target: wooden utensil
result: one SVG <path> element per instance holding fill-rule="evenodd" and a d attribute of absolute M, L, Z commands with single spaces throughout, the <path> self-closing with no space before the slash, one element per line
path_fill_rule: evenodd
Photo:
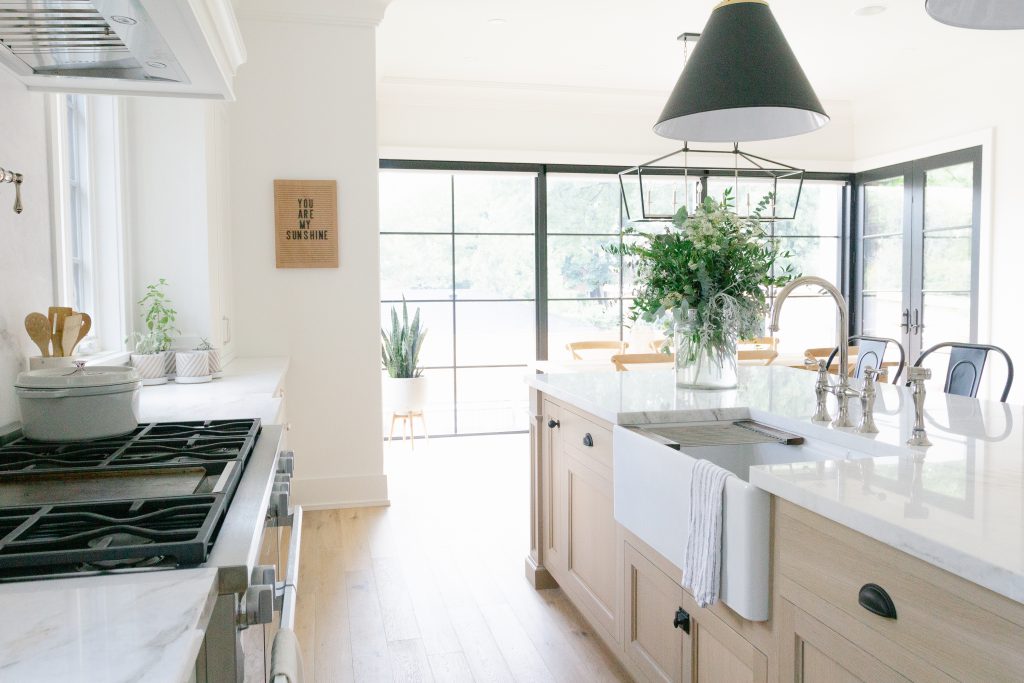
<path fill-rule="evenodd" d="M 46 315 L 34 312 L 27 315 L 25 319 L 25 326 L 27 333 L 40 350 L 42 357 L 50 357 L 50 349 L 51 329 L 50 322 Z"/>
<path fill-rule="evenodd" d="M 51 327 L 51 337 L 53 349 L 53 355 L 59 357 L 64 356 L 62 344 L 63 340 L 63 331 L 65 318 L 73 314 L 73 309 L 69 307 L 60 307 L 52 306 L 48 310 Z"/>
<path fill-rule="evenodd" d="M 75 341 L 71 351 L 86 337 L 91 329 L 92 321 L 91 316 L 86 313 L 77 313 L 82 316 L 82 325 L 78 337 Z M 67 355 L 71 355 L 70 351 Z"/>
<path fill-rule="evenodd" d="M 70 357 L 78 341 L 81 328 L 83 324 L 83 318 L 81 314 L 73 314 L 63 319 L 63 327 L 61 339 L 61 346 L 64 355 Z"/>

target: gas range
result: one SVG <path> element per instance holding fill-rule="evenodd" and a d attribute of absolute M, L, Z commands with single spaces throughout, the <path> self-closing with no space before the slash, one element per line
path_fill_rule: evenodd
<path fill-rule="evenodd" d="M 145 424 L 127 436 L 83 442 L 45 443 L 19 438 L 0 447 L 0 582 L 115 571 L 141 571 L 200 565 L 206 561 L 260 432 L 259 419 L 243 420 Z"/>

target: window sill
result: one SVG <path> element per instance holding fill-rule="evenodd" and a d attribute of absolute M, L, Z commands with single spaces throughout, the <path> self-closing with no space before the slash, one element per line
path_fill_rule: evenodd
<path fill-rule="evenodd" d="M 127 365 L 130 361 L 130 353 L 126 351 L 103 351 L 85 355 L 79 356 L 78 360 L 85 361 L 87 366 L 111 365 Z"/>

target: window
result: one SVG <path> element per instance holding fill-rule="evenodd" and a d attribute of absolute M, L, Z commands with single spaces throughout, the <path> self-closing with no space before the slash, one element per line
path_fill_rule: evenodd
<path fill-rule="evenodd" d="M 54 178 L 54 232 L 55 294 L 58 303 L 89 314 L 93 321 L 92 329 L 78 348 L 76 356 L 122 351 L 125 334 L 124 257 L 121 224 L 119 102 L 114 97 L 75 95 L 54 95 L 50 101 Z"/>
<path fill-rule="evenodd" d="M 457 164 L 385 161 L 380 176 L 381 316 L 384 323 L 405 297 L 412 311 L 419 307 L 428 335 L 420 358 L 428 383 L 427 421 L 431 435 L 517 431 L 527 428 L 526 394 L 521 380 L 525 366 L 534 359 L 569 360 L 568 341 L 625 340 L 635 352 L 648 352 L 650 342 L 665 333 L 651 324 L 629 320 L 634 279 L 628 262 L 604 248 L 622 242 L 625 217 L 617 169 L 600 167 L 553 167 L 538 165 Z M 805 181 L 797 219 L 770 224 L 771 236 L 793 253 L 798 270 L 841 283 L 848 182 L 818 177 Z M 820 346 L 832 343 L 832 325 L 820 326 L 821 318 L 835 319 L 832 301 L 809 288 L 793 296 L 786 308 L 784 327 L 792 333 L 780 337 L 780 350 L 800 355 L 808 347 L 807 330 L 821 329 Z M 755 204 L 771 187 L 757 179 L 741 178 L 740 191 Z M 656 183 L 656 197 L 667 206 L 680 204 L 682 194 L 667 181 Z M 710 178 L 708 190 L 718 195 L 733 178 Z"/>

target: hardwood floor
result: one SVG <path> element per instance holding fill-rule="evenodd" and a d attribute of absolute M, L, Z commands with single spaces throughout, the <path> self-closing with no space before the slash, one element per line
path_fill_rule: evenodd
<path fill-rule="evenodd" d="M 306 680 L 322 683 L 401 681 L 555 681 L 560 683 L 631 680 L 559 589 L 536 591 L 526 582 L 523 565 L 528 546 L 528 441 L 525 435 L 490 437 L 463 437 L 417 442 L 415 451 L 397 442 L 384 450 L 392 504 L 389 508 L 346 509 L 308 512 L 304 518 L 296 629 L 302 646 Z"/>

